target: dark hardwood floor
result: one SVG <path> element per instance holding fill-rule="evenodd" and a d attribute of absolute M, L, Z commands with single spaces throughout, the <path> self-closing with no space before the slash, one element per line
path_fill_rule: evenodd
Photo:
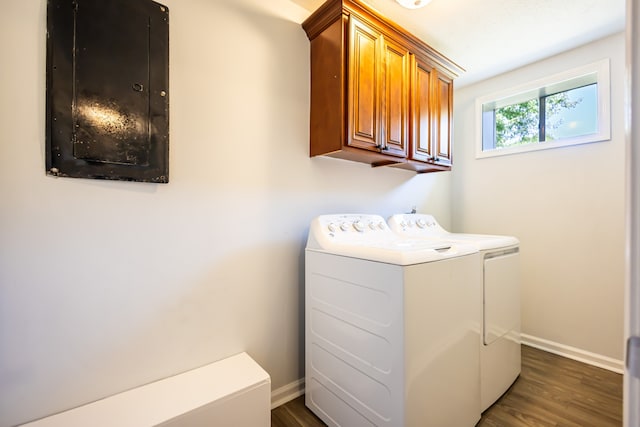
<path fill-rule="evenodd" d="M 492 406 L 484 412 L 477 426 L 482 427 L 518 427 L 522 426 L 595 427 L 622 426 L 622 375 L 529 347 L 522 346 L 522 371 L 520 376 L 508 391 Z M 320 427 L 326 425 L 304 406 L 304 395 L 273 410 L 271 414 L 272 427 Z"/>

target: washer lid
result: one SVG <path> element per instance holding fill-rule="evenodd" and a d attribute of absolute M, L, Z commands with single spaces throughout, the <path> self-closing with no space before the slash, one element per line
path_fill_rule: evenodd
<path fill-rule="evenodd" d="M 461 244 L 472 244 L 480 250 L 485 250 L 515 246 L 519 245 L 519 240 L 514 236 L 492 235 L 453 233 L 449 232 L 440 226 L 432 215 L 424 214 L 397 214 L 390 217 L 388 221 L 389 227 L 399 235 L 411 238 L 424 238 L 434 240 L 445 240 Z"/>
<path fill-rule="evenodd" d="M 362 259 L 401 265 L 407 265 L 430 262 L 479 252 L 473 245 L 458 244 L 446 241 L 435 241 L 424 239 L 415 239 L 403 237 L 393 232 L 388 226 L 382 217 L 377 215 L 355 214 L 341 214 L 337 215 L 323 215 L 312 220 L 306 250 L 322 252 Z"/>

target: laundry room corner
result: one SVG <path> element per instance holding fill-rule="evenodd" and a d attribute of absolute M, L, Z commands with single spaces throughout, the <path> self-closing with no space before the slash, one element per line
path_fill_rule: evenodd
<path fill-rule="evenodd" d="M 483 81 L 456 90 L 455 125 L 457 167 L 452 173 L 453 203 L 452 207 L 453 229 L 457 231 L 494 233 L 518 236 L 521 242 L 522 270 L 522 330 L 524 343 L 619 372 L 622 368 L 623 352 L 624 248 L 624 171 L 625 167 L 624 88 L 624 33 L 619 33 Z M 611 139 L 602 142 L 485 158 L 476 158 L 479 134 L 476 100 L 489 94 L 600 60 L 610 59 Z"/>

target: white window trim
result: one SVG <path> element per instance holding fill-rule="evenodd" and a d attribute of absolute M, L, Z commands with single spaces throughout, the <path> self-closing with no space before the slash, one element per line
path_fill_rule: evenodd
<path fill-rule="evenodd" d="M 593 63 L 524 84 L 515 87 L 490 94 L 476 99 L 476 159 L 507 155 L 582 144 L 611 140 L 610 109 L 610 62 L 608 58 Z M 500 103 L 501 99 L 515 97 L 520 94 L 537 90 L 550 86 L 560 84 L 565 81 L 596 73 L 597 77 L 598 117 L 598 128 L 596 133 L 563 139 L 492 150 L 483 150 L 483 131 L 482 127 L 483 105 L 489 103 Z"/>

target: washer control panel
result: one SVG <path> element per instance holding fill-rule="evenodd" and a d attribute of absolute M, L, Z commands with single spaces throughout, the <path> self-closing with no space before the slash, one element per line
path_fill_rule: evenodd
<path fill-rule="evenodd" d="M 344 236 L 347 238 L 357 239 L 365 236 L 369 237 L 373 237 L 373 233 L 378 236 L 391 236 L 393 235 L 383 218 L 377 215 L 372 215 L 344 214 L 342 215 L 326 215 L 318 217 L 318 221 L 320 226 L 320 231 L 324 232 L 333 237 Z M 357 233 L 355 236 L 351 233 Z M 361 234 L 361 236 L 356 235 Z"/>
<path fill-rule="evenodd" d="M 426 237 L 439 237 L 448 233 L 440 226 L 432 215 L 424 214 L 395 214 L 388 219 L 389 226 L 393 231 L 402 233 L 404 235 L 410 235 Z"/>

